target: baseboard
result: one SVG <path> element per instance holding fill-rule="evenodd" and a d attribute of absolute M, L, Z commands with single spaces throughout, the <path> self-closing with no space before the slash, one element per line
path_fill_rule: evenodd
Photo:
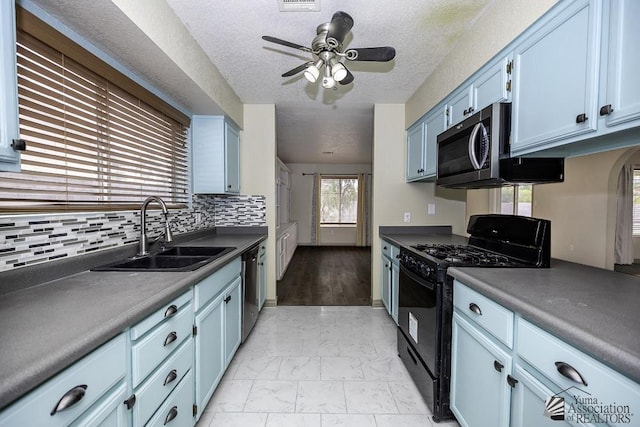
<path fill-rule="evenodd" d="M 384 306 L 381 299 L 377 299 L 372 301 L 372 307 L 377 308 L 384 307 Z"/>
<path fill-rule="evenodd" d="M 277 305 L 276 299 L 266 299 L 264 304 L 263 307 L 276 307 Z"/>

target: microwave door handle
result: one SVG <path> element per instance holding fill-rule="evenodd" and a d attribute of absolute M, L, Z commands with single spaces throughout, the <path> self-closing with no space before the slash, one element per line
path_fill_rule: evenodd
<path fill-rule="evenodd" d="M 488 139 L 487 136 L 486 129 L 482 123 L 477 123 L 474 127 L 471 134 L 469 138 L 468 151 L 470 160 L 474 168 L 477 170 L 481 169 L 487 159 L 489 152 L 486 148 L 482 150 L 482 160 L 478 161 L 476 154 L 475 146 L 476 146 L 479 132 L 482 132 L 480 141 L 485 141 Z"/>

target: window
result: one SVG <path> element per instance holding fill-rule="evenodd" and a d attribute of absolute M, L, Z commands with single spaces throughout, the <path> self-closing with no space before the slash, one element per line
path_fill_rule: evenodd
<path fill-rule="evenodd" d="M 187 133 L 190 119 L 21 8 L 17 9 L 17 33 L 18 95 L 20 135 L 27 143 L 27 151 L 22 153 L 22 173 L 5 173 L 0 181 L 0 212 L 49 212 L 59 210 L 119 210 L 137 208 L 148 195 L 160 195 L 171 207 L 181 207 L 187 204 L 188 171 Z"/>
<path fill-rule="evenodd" d="M 640 169 L 634 169 L 633 174 L 633 217 L 632 232 L 634 236 L 640 235 Z"/>
<path fill-rule="evenodd" d="M 529 184 L 527 185 L 519 185 L 505 186 L 500 188 L 500 213 L 505 214 L 510 214 L 532 217 L 532 200 L 533 186 Z"/>
<path fill-rule="evenodd" d="M 339 225 L 343 224 L 356 225 L 357 221 L 358 183 L 358 178 L 342 177 L 321 177 L 321 225 Z"/>

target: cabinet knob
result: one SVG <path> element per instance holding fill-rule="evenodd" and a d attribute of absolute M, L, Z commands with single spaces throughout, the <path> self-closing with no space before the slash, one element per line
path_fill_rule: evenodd
<path fill-rule="evenodd" d="M 583 123 L 587 121 L 588 119 L 588 118 L 585 113 L 583 113 L 576 116 L 576 123 Z"/>
<path fill-rule="evenodd" d="M 478 315 L 482 315 L 481 309 L 480 308 L 477 304 L 473 303 L 470 303 L 469 305 L 469 309 L 473 312 Z"/>
<path fill-rule="evenodd" d="M 507 378 L 507 382 L 513 389 L 515 386 L 518 382 L 515 378 L 510 375 L 508 375 Z"/>
<path fill-rule="evenodd" d="M 85 396 L 87 385 L 79 385 L 74 387 L 68 391 L 64 394 L 56 405 L 52 410 L 50 414 L 52 416 L 78 403 Z"/>
<path fill-rule="evenodd" d="M 177 340 L 177 334 L 174 330 L 173 332 L 169 333 L 165 339 L 164 344 L 164 346 L 166 346 L 172 343 Z"/>
<path fill-rule="evenodd" d="M 565 377 L 573 381 L 581 384 L 587 386 L 586 382 L 579 372 L 573 367 L 567 363 L 559 361 L 555 363 L 558 372 Z"/>
<path fill-rule="evenodd" d="M 601 107 L 599 112 L 600 116 L 605 116 L 610 114 L 614 111 L 611 104 L 607 104 L 607 105 Z"/>
<path fill-rule="evenodd" d="M 498 372 L 501 372 L 504 367 L 504 365 L 499 362 L 496 360 L 495 360 L 493 365 L 495 370 Z"/>
<path fill-rule="evenodd" d="M 232 299 L 230 295 L 228 296 L 224 299 L 225 304 L 226 303 L 229 303 L 231 300 Z"/>
<path fill-rule="evenodd" d="M 132 409 L 136 402 L 136 398 L 135 394 L 132 394 L 130 397 L 123 402 L 126 406 L 128 410 Z"/>

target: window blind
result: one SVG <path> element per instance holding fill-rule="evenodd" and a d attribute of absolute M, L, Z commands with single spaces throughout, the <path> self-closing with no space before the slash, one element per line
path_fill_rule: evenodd
<path fill-rule="evenodd" d="M 633 203 L 632 226 L 632 235 L 636 236 L 640 235 L 640 169 L 634 169 L 633 174 Z"/>
<path fill-rule="evenodd" d="M 95 72 L 22 30 L 18 30 L 17 42 L 18 93 L 20 132 L 21 138 L 27 141 L 27 150 L 22 153 L 22 172 L 0 174 L 0 211 L 46 212 L 60 210 L 118 210 L 138 208 L 147 196 L 154 195 L 161 197 L 172 207 L 183 207 L 187 204 L 188 176 L 187 125 L 169 116 Z"/>

